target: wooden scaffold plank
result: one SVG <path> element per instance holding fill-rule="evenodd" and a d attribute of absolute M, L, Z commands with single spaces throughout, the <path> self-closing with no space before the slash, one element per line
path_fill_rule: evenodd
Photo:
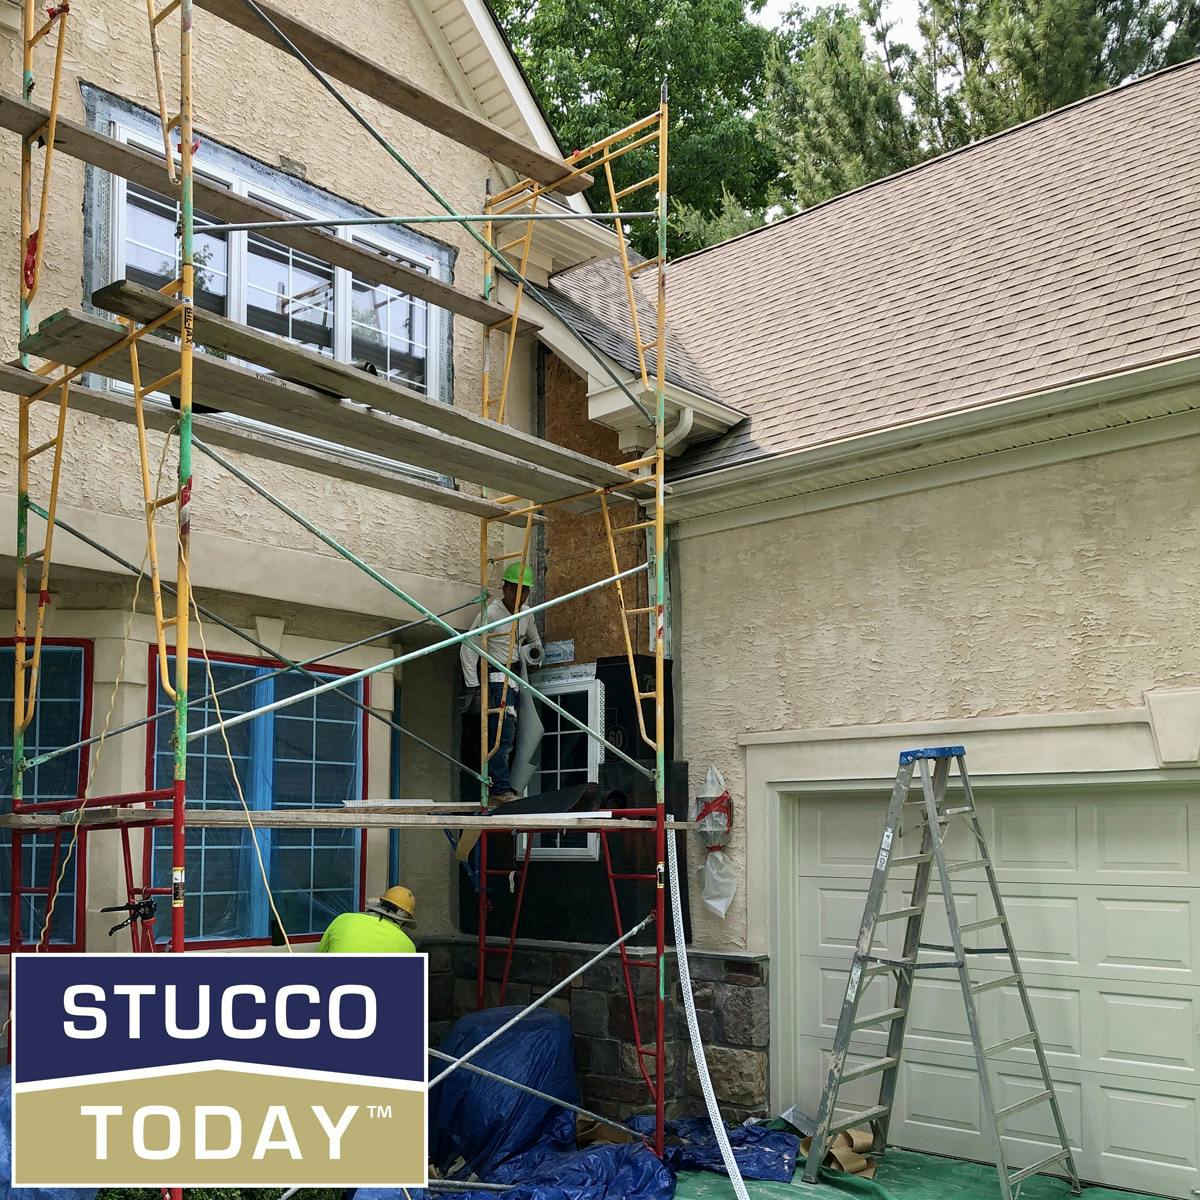
<path fill-rule="evenodd" d="M 421 124 L 526 176 L 548 185 L 562 181 L 560 190 L 568 194 L 585 190 L 594 180 L 584 173 L 563 180 L 569 169 L 559 158 L 524 143 L 504 129 L 454 103 L 446 101 L 411 80 L 399 76 L 264 0 L 255 0 L 259 8 L 320 71 Z M 195 6 L 288 53 L 268 26 L 241 0 L 197 0 Z"/>
<path fill-rule="evenodd" d="M 193 402 L 441 474 L 453 475 L 538 502 L 578 495 L 592 486 L 584 481 L 378 411 L 209 354 L 196 354 L 193 366 Z M 74 367 L 82 366 L 126 336 L 125 327 L 78 310 L 64 310 L 47 318 L 20 346 L 24 352 Z M 169 376 L 179 366 L 178 346 L 149 334 L 137 341 L 143 381 Z M 96 373 L 128 383 L 131 378 L 129 354 L 122 349 L 92 367 Z M 176 378 L 163 385 L 166 392 L 177 394 L 179 382 Z"/>
<path fill-rule="evenodd" d="M 524 525 L 525 518 L 507 516 L 504 507 L 477 496 L 418 478 L 410 472 L 389 469 L 333 450 L 310 448 L 288 438 L 237 424 L 218 415 L 196 415 L 193 420 L 196 433 L 211 445 L 314 472 L 321 475 L 471 515 Z M 135 422 L 134 402 L 130 395 L 70 384 L 70 408 L 130 425 Z M 0 392 L 20 396 L 33 395 L 46 387 L 46 378 L 10 364 L 0 364 Z M 169 408 L 146 404 L 145 415 L 147 427 L 164 433 L 174 428 L 179 415 Z"/>
<path fill-rule="evenodd" d="M 197 307 L 193 320 L 195 341 L 225 354 L 255 363 L 287 379 L 441 431 L 477 445 L 519 457 L 528 462 L 606 487 L 627 483 L 634 478 L 629 472 L 507 426 L 432 399 L 410 388 Z M 109 284 L 92 295 L 95 306 L 142 323 L 149 323 L 169 312 L 174 300 L 146 286 L 123 280 Z"/>
<path fill-rule="evenodd" d="M 366 282 L 393 287 L 404 293 L 484 325 L 495 325 L 511 317 L 510 308 L 461 291 L 451 285 L 412 268 L 392 257 L 322 229 L 291 226 L 272 230 L 269 238 L 334 266 L 347 269 Z M 59 115 L 56 126 L 55 149 L 160 194 L 167 187 L 164 156 L 124 143 Z M 288 221 L 294 214 L 235 192 L 197 173 L 194 182 L 195 208 L 222 222 Z M 32 136 L 47 123 L 49 113 L 8 93 L 0 93 L 0 126 L 25 137 Z M 539 327 L 538 323 L 522 319 L 517 324 L 525 332 Z"/>

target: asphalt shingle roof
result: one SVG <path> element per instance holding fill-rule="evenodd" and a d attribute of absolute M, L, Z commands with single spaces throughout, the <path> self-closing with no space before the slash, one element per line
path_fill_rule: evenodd
<path fill-rule="evenodd" d="M 672 264 L 668 271 L 669 316 L 683 376 L 694 369 L 708 393 L 748 413 L 750 418 L 718 440 L 691 449 L 672 466 L 676 478 L 802 449 L 1200 350 L 1200 61 L 1194 61 L 1076 104 Z M 573 288 L 576 304 L 592 303 Z"/>

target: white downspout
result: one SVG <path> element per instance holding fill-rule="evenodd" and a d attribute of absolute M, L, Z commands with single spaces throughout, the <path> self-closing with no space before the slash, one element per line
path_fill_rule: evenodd
<path fill-rule="evenodd" d="M 685 406 L 681 410 L 678 420 L 670 433 L 665 436 L 663 444 L 664 451 L 669 452 L 677 446 L 686 441 L 693 427 L 695 415 L 695 410 L 689 406 Z"/>

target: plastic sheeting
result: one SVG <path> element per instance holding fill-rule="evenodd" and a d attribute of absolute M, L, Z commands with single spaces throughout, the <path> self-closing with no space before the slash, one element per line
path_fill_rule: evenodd
<path fill-rule="evenodd" d="M 750 1123 L 727 1128 L 737 1167 L 745 1179 L 788 1183 L 795 1172 L 799 1151 L 799 1138 L 793 1134 Z M 666 1122 L 665 1162 L 677 1172 L 700 1170 L 726 1174 L 719 1147 L 707 1117 L 699 1117 Z M 631 1128 L 644 1135 L 653 1135 L 654 1117 L 638 1116 L 627 1121 Z"/>
<path fill-rule="evenodd" d="M 479 1178 L 490 1181 L 499 1165 L 538 1146 L 550 1152 L 574 1147 L 576 1123 L 574 1113 L 460 1068 L 431 1091 L 429 1109 L 431 1161 L 445 1173 L 460 1156 Z M 471 1060 L 477 1066 L 575 1104 L 579 1102 L 570 1022 L 564 1015 L 543 1009 L 532 1012 Z M 457 1021 L 438 1048 L 457 1059 L 521 1011 L 519 1007 L 509 1006 L 471 1013 Z M 445 1069 L 445 1062 L 431 1063 L 431 1076 Z"/>
<path fill-rule="evenodd" d="M 10 1140 L 11 1118 L 11 1081 L 6 1072 L 0 1080 L 0 1200 L 95 1200 L 96 1190 L 75 1189 L 11 1188 L 11 1145 Z"/>

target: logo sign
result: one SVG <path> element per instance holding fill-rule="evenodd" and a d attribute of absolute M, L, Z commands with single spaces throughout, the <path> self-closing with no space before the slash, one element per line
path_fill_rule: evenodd
<path fill-rule="evenodd" d="M 16 1187 L 311 1186 L 424 1187 L 427 1182 L 426 1110 L 427 1056 L 426 959 L 424 955 L 114 954 L 19 954 L 13 959 L 12 1182 Z"/>

